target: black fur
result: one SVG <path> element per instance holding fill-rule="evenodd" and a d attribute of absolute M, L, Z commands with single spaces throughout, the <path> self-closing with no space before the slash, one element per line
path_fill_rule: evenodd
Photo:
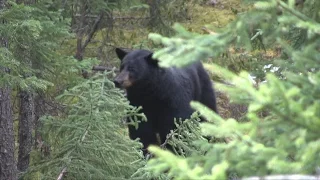
<path fill-rule="evenodd" d="M 121 62 L 120 74 L 115 78 L 115 82 L 118 86 L 122 86 L 126 80 L 129 82 L 130 86 L 125 87 L 127 93 L 127 97 L 131 105 L 136 106 L 142 106 L 142 111 L 146 116 L 149 121 L 140 123 L 137 130 L 133 126 L 129 126 L 129 130 L 130 138 L 134 139 L 139 138 L 143 144 L 145 149 L 151 144 L 158 144 L 156 133 L 159 133 L 161 144 L 165 141 L 168 133 L 175 128 L 174 122 L 174 118 L 188 119 L 194 111 L 190 105 L 190 101 L 194 100 L 202 103 L 217 112 L 215 96 L 211 81 L 208 75 L 200 62 L 195 63 L 184 68 L 179 69 L 174 67 L 170 68 L 159 68 L 157 60 L 152 59 L 152 52 L 145 50 L 136 50 L 129 52 L 124 51 L 120 49 L 116 49 L 117 54 Z M 125 75 L 129 73 L 129 77 Z"/>

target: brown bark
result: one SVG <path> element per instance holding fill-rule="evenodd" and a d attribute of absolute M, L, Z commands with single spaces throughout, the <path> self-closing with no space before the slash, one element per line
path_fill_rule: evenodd
<path fill-rule="evenodd" d="M 150 19 L 149 24 L 150 28 L 154 28 L 158 27 L 159 24 L 163 24 L 162 20 L 161 19 L 161 14 L 159 6 L 160 6 L 160 0 L 147 0 L 147 2 L 146 2 L 149 6 L 149 11 Z"/>
<path fill-rule="evenodd" d="M 13 180 L 17 179 L 16 166 L 14 156 L 14 142 L 15 144 L 14 138 L 13 117 L 11 101 L 11 89 L 8 87 L 1 87 L 0 90 L 0 179 L 7 180 Z"/>
<path fill-rule="evenodd" d="M 20 104 L 19 113 L 19 120 L 18 141 L 19 145 L 18 156 L 17 169 L 20 171 L 26 171 L 29 166 L 30 157 L 30 153 L 32 148 L 33 143 L 32 142 L 32 135 L 34 116 L 34 105 L 33 94 L 30 92 L 22 90 L 20 90 L 19 95 L 20 95 L 19 100 Z M 23 48 L 20 48 L 20 53 L 26 54 L 25 55 L 25 61 L 28 62 L 29 67 L 33 66 L 32 65 L 31 60 L 27 58 L 30 57 L 30 53 Z M 23 3 L 26 5 L 35 4 L 36 0 L 17 0 L 17 4 Z M 28 73 L 25 77 L 29 76 Z"/>
<path fill-rule="evenodd" d="M 35 98 L 35 119 L 34 123 L 35 139 L 34 143 L 35 147 L 40 149 L 41 148 L 43 143 L 41 135 L 39 131 L 39 130 L 41 127 L 41 122 L 39 121 L 40 117 L 42 117 L 45 113 L 44 114 L 45 106 L 44 97 L 42 95 L 38 94 Z"/>
<path fill-rule="evenodd" d="M 19 143 L 19 147 L 18 160 L 17 167 L 19 171 L 25 171 L 28 167 L 29 166 L 30 154 L 32 147 L 32 135 L 34 116 L 34 105 L 33 96 L 31 92 L 24 91 L 20 91 L 20 103 L 19 124 L 19 137 L 18 141 Z"/>
<path fill-rule="evenodd" d="M 85 49 L 89 43 L 90 43 L 98 29 L 99 24 L 100 24 L 102 19 L 104 15 L 104 14 L 102 11 L 96 19 L 90 30 L 87 35 L 84 41 L 85 32 L 81 31 L 85 25 L 85 16 L 87 12 L 86 11 L 87 8 L 84 4 L 84 6 L 82 9 L 80 21 L 80 26 L 77 35 L 77 47 L 76 52 L 74 57 L 81 62 L 83 59 Z M 88 72 L 87 72 L 84 70 L 82 70 L 82 75 L 84 78 L 88 78 Z"/>
<path fill-rule="evenodd" d="M 100 13 L 95 20 L 94 24 L 90 27 L 90 28 L 86 33 L 85 30 L 85 26 L 88 26 L 87 22 L 86 17 L 88 14 L 88 5 L 85 3 L 81 5 L 80 19 L 79 23 L 78 21 L 79 26 L 76 31 L 77 33 L 77 47 L 76 52 L 74 57 L 78 60 L 81 61 L 83 58 L 84 53 L 85 49 L 92 39 L 98 29 L 99 24 L 100 24 L 104 14 L 103 12 Z M 84 39 L 85 35 L 87 38 Z"/>
<path fill-rule="evenodd" d="M 13 117 L 11 95 L 11 88 L 5 85 L 1 84 L 0 91 L 0 180 L 4 179 L 7 180 L 17 180 L 17 174 L 15 161 L 14 154 L 14 147 L 15 143 L 14 134 Z M 0 37 L 0 46 L 4 47 L 8 47 L 8 40 L 4 37 Z M 0 0 L 0 11 L 4 9 L 6 4 L 6 0 Z M 1 73 L 9 73 L 10 71 L 7 67 L 0 67 Z"/>
<path fill-rule="evenodd" d="M 34 97 L 35 111 L 35 116 L 33 125 L 34 127 L 35 135 L 34 148 L 35 148 L 40 152 L 42 157 L 46 157 L 50 155 L 50 147 L 43 139 L 41 135 L 40 130 L 42 126 L 42 124 L 40 120 L 41 117 L 47 113 L 50 114 L 52 113 L 49 108 L 47 108 L 46 100 L 45 99 L 45 95 L 41 93 L 39 93 Z M 54 111 L 58 108 L 53 105 L 54 107 L 53 106 Z"/>

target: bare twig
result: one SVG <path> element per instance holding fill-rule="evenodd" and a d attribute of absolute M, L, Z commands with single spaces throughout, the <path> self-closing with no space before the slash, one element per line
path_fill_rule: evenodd
<path fill-rule="evenodd" d="M 168 134 L 164 143 L 159 146 L 162 148 L 164 148 L 166 144 L 168 144 L 169 139 L 173 137 L 174 136 L 174 132 L 175 133 L 179 130 L 177 129 L 174 130 Z"/>
<path fill-rule="evenodd" d="M 82 61 L 83 57 L 83 56 L 85 49 L 92 39 L 94 35 L 97 31 L 99 25 L 103 17 L 104 13 L 102 11 L 100 14 L 95 21 L 95 22 L 92 27 L 84 43 L 82 45 L 82 40 L 83 36 L 80 32 L 77 38 L 77 48 L 75 56 L 74 56 L 77 60 Z M 85 14 L 82 14 L 81 19 L 80 28 L 83 28 L 84 18 Z M 84 78 L 88 78 L 88 72 L 84 70 L 82 70 L 82 75 Z"/>
<path fill-rule="evenodd" d="M 317 23 L 314 20 L 303 14 L 298 11 L 296 11 L 290 8 L 286 3 L 279 0 L 277 2 L 279 3 L 277 4 L 291 14 L 297 17 L 303 21 L 308 21 Z"/>
<path fill-rule="evenodd" d="M 97 71 L 110 71 L 119 72 L 119 70 L 114 67 L 112 68 L 104 66 L 102 66 L 96 65 L 98 66 L 94 66 L 93 65 L 92 70 Z"/>
<path fill-rule="evenodd" d="M 60 173 L 57 179 L 58 180 L 62 180 L 62 179 L 64 175 L 67 171 L 67 167 L 64 167 Z"/>
<path fill-rule="evenodd" d="M 95 21 L 95 22 L 88 35 L 88 36 L 85 41 L 81 48 L 82 50 L 83 51 L 91 40 L 92 40 L 92 38 L 97 30 L 100 23 L 103 17 L 104 13 L 100 13 L 100 14 Z"/>
<path fill-rule="evenodd" d="M 320 176 L 303 175 L 299 175 L 298 174 L 294 175 L 273 175 L 269 176 L 259 177 L 258 176 L 254 177 L 243 178 L 242 180 L 320 180 Z"/>
<path fill-rule="evenodd" d="M 203 27 L 202 28 L 203 31 L 212 35 L 214 35 L 219 34 L 215 32 L 208 29 L 209 28 Z"/>

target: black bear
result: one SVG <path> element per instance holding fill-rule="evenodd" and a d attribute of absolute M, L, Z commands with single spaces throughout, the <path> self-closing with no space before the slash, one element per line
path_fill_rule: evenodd
<path fill-rule="evenodd" d="M 139 138 L 144 147 L 143 153 L 146 154 L 146 148 L 151 144 L 159 144 L 159 138 L 161 144 L 165 142 L 168 133 L 175 128 L 174 118 L 178 118 L 185 119 L 189 118 L 194 111 L 189 104 L 192 100 L 201 102 L 208 107 L 217 112 L 215 95 L 210 78 L 203 67 L 200 61 L 183 68 L 178 68 L 174 67 L 168 68 L 163 68 L 158 66 L 158 61 L 152 58 L 152 52 L 145 50 L 139 50 L 127 51 L 116 47 L 116 53 L 121 61 L 120 72 L 116 77 L 114 81 L 115 85 L 125 89 L 127 93 L 127 97 L 131 105 L 138 107 L 142 105 L 142 112 L 147 116 L 147 122 L 140 122 L 138 129 L 129 125 L 129 135 L 131 139 Z M 168 150 L 172 148 L 167 146 Z M 159 135 L 157 139 L 157 134 Z"/>

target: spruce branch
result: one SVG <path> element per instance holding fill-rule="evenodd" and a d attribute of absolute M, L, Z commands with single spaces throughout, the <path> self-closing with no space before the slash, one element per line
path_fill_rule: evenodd
<path fill-rule="evenodd" d="M 291 14 L 295 16 L 304 21 L 308 21 L 310 22 L 317 23 L 314 20 L 306 16 L 298 11 L 296 11 L 288 6 L 286 3 L 281 0 L 277 0 L 277 2 L 282 8 L 286 10 Z"/>

